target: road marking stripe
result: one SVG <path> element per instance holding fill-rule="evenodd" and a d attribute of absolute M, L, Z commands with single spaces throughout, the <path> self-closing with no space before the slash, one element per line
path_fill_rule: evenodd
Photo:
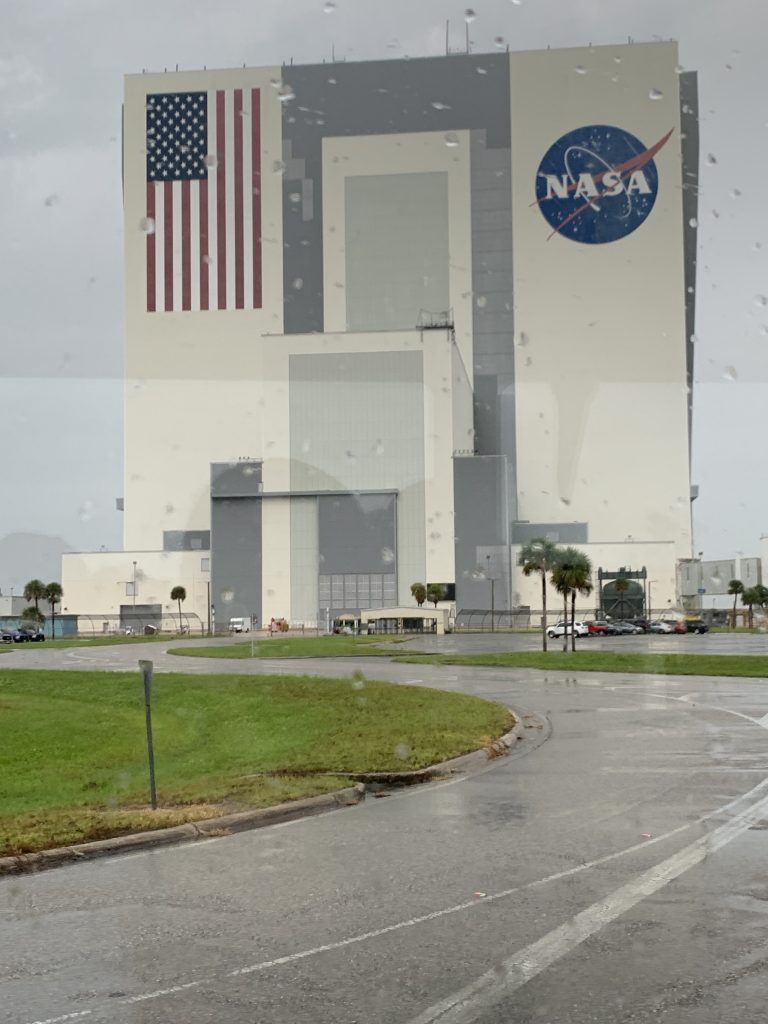
<path fill-rule="evenodd" d="M 604 899 L 595 903 L 540 939 L 515 953 L 468 985 L 437 1003 L 412 1020 L 409 1024 L 470 1024 L 489 1008 L 494 1007 L 604 927 L 744 833 L 768 811 L 768 796 L 758 803 L 635 878 Z"/>

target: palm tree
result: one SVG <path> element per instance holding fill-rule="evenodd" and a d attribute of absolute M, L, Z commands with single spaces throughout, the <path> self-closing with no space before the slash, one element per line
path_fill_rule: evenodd
<path fill-rule="evenodd" d="M 181 603 L 185 600 L 187 595 L 186 590 L 182 585 L 176 585 L 172 590 L 170 594 L 170 600 L 178 602 L 180 634 L 183 632 L 182 620 Z"/>
<path fill-rule="evenodd" d="M 63 590 L 60 584 L 56 582 L 53 582 L 44 587 L 44 599 L 49 603 L 51 610 L 51 637 L 55 640 L 55 607 L 57 603 L 60 603 L 63 596 Z"/>
<path fill-rule="evenodd" d="M 421 608 L 427 597 L 427 589 L 423 583 L 416 582 L 411 585 L 410 591 L 419 608 Z"/>
<path fill-rule="evenodd" d="M 556 543 L 540 538 L 535 538 L 521 548 L 517 564 L 522 567 L 523 575 L 528 577 L 537 572 L 541 575 L 542 594 L 542 650 L 547 651 L 547 575 L 555 565 L 558 549 Z"/>
<path fill-rule="evenodd" d="M 438 602 L 445 599 L 445 589 L 442 584 L 433 583 L 428 585 L 426 592 L 427 599 L 437 608 Z"/>
<path fill-rule="evenodd" d="M 758 585 L 754 587 L 744 588 L 741 594 L 741 603 L 748 608 L 748 619 L 749 629 L 753 628 L 753 605 L 765 605 L 765 597 L 761 591 L 766 589 Z"/>
<path fill-rule="evenodd" d="M 737 579 L 733 579 L 729 582 L 727 594 L 734 596 L 733 608 L 732 613 L 731 628 L 735 630 L 736 624 L 736 607 L 738 595 L 743 594 L 745 588 L 743 582 Z"/>
<path fill-rule="evenodd" d="M 558 553 L 556 563 L 552 570 L 552 581 L 557 591 L 563 596 L 564 608 L 564 621 L 566 625 L 563 636 L 563 650 L 568 651 L 568 598 L 571 598 L 570 626 L 571 630 L 571 647 L 575 652 L 575 603 L 577 593 L 588 594 L 593 590 L 591 581 L 592 565 L 587 556 L 573 547 L 566 547 Z"/>
<path fill-rule="evenodd" d="M 35 578 L 27 582 L 24 588 L 23 594 L 25 601 L 33 601 L 35 609 L 39 612 L 39 601 L 46 599 L 46 588 L 44 583 L 40 580 Z"/>
<path fill-rule="evenodd" d="M 619 577 L 614 582 L 614 592 L 620 596 L 620 612 L 619 617 L 623 619 L 624 615 L 624 595 L 630 590 L 630 584 L 629 580 L 623 577 Z"/>

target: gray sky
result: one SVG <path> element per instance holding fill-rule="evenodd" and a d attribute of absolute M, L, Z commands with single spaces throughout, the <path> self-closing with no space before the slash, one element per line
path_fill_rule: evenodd
<path fill-rule="evenodd" d="M 58 578 L 58 560 L 47 554 L 44 567 L 32 569 L 36 555 L 62 544 L 78 550 L 120 547 L 122 525 L 113 500 L 122 493 L 122 240 L 120 146 L 122 75 L 141 70 L 315 62 L 335 56 L 350 60 L 444 53 L 445 21 L 450 18 L 453 47 L 464 46 L 466 5 L 440 0 L 314 0 L 131 0 L 27 0 L 21 5 L 5 0 L 0 48 L 0 194 L 3 374 L 0 395 L 5 433 L 0 510 L 0 588 L 18 587 L 34 572 Z M 768 390 L 768 308 L 760 298 L 768 292 L 768 226 L 762 194 L 768 125 L 764 42 L 768 35 L 768 5 L 758 0 L 476 0 L 470 31 L 474 51 L 493 51 L 500 36 L 515 50 L 677 38 L 682 66 L 699 71 L 702 162 L 700 213 L 693 480 L 702 486 L 695 508 L 695 548 L 711 558 L 758 552 L 758 538 L 768 527 L 762 451 Z"/>

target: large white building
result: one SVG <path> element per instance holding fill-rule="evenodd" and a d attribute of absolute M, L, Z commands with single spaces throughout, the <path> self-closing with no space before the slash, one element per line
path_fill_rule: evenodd
<path fill-rule="evenodd" d="M 690 427 L 698 159 L 696 75 L 679 73 L 674 42 L 373 62 L 130 75 L 126 80 L 124 115 L 125 291 L 126 303 L 124 553 L 65 554 L 62 579 L 69 611 L 154 617 L 172 610 L 169 590 L 178 583 L 187 589 L 185 609 L 207 622 L 209 593 L 217 624 L 239 614 L 317 624 L 341 610 L 409 604 L 413 581 L 448 584 L 459 608 L 488 608 L 490 576 L 497 610 L 540 603 L 537 581 L 524 579 L 515 564 L 520 544 L 540 535 L 581 547 L 604 573 L 644 567 L 659 608 L 676 601 L 676 562 L 691 557 Z"/>

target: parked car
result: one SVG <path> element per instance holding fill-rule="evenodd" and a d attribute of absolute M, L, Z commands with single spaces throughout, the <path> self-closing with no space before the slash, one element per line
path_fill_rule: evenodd
<path fill-rule="evenodd" d="M 643 618 L 635 618 L 629 621 L 634 625 L 638 627 L 642 633 L 647 633 L 650 628 L 650 622 Z"/>
<path fill-rule="evenodd" d="M 660 634 L 670 634 L 674 631 L 671 624 L 661 620 L 650 622 L 649 630 L 651 633 Z"/>
<path fill-rule="evenodd" d="M 32 627 L 25 627 L 21 626 L 14 630 L 12 636 L 15 643 L 28 642 L 37 642 L 45 640 L 45 635 L 42 630 Z"/>
<path fill-rule="evenodd" d="M 701 619 L 690 619 L 686 621 L 687 632 L 691 633 L 702 634 L 709 632 L 709 626 Z"/>
<path fill-rule="evenodd" d="M 672 628 L 672 633 L 683 634 L 688 632 L 688 628 L 686 622 L 683 620 L 664 620 L 668 621 Z"/>
<path fill-rule="evenodd" d="M 617 621 L 612 624 L 615 632 L 618 635 L 636 635 L 642 633 L 643 629 L 628 621 Z"/>
<path fill-rule="evenodd" d="M 5 628 L 0 631 L 0 642 L 9 644 L 13 642 L 13 631 Z"/>
<path fill-rule="evenodd" d="M 547 629 L 547 635 L 551 638 L 561 637 L 565 634 L 571 635 L 571 623 L 562 620 Z M 574 632 L 576 636 L 587 636 L 589 632 L 587 624 L 577 620 L 574 624 Z"/>
<path fill-rule="evenodd" d="M 614 635 L 613 624 L 605 620 L 593 620 L 587 622 L 588 632 L 589 635 Z"/>

